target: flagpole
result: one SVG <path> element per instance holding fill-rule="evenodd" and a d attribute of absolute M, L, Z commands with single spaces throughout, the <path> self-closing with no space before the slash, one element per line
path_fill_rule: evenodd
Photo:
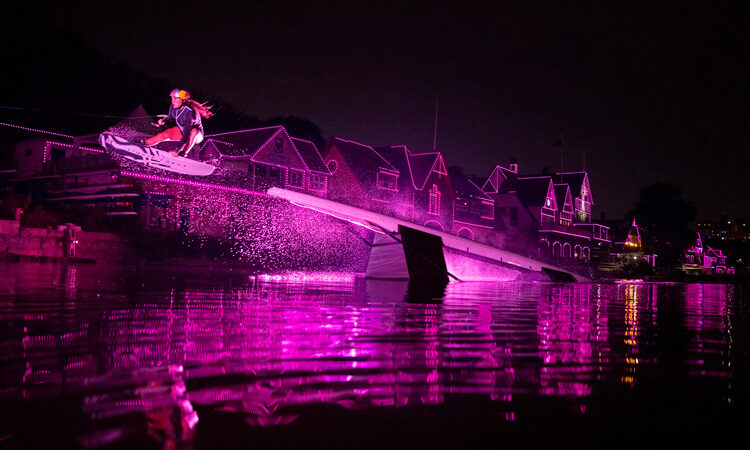
<path fill-rule="evenodd" d="M 434 129 L 433 144 L 433 151 L 436 151 L 437 130 L 438 116 L 438 94 L 436 94 L 435 113 Z"/>

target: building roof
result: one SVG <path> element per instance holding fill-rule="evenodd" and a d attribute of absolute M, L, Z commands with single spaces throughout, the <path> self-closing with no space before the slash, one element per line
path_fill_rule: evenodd
<path fill-rule="evenodd" d="M 512 181 L 511 186 L 515 191 L 519 201 L 527 207 L 543 207 L 548 194 L 551 181 L 551 177 L 547 176 L 541 177 L 534 177 L 524 178 L 520 177 Z"/>
<path fill-rule="evenodd" d="M 572 196 L 576 197 L 580 194 L 583 184 L 587 178 L 587 172 L 583 171 L 579 172 L 569 172 L 555 173 L 554 175 L 556 183 L 561 183 L 568 184 L 570 187 Z M 593 205 L 593 198 L 591 201 Z M 589 191 L 589 197 L 591 194 Z"/>
<path fill-rule="evenodd" d="M 483 190 L 472 181 L 471 177 L 464 175 L 462 171 L 451 167 L 448 172 L 450 177 L 451 183 L 454 188 L 456 194 L 461 197 L 467 199 L 471 198 L 490 201 L 493 199 L 482 191 Z"/>
<path fill-rule="evenodd" d="M 217 147 L 223 156 L 238 157 L 250 157 L 269 142 L 273 137 L 284 128 L 280 126 L 269 127 L 229 132 L 210 135 L 206 136 L 206 143 L 213 141 L 218 141 L 226 145 L 218 146 Z"/>
<path fill-rule="evenodd" d="M 330 174 L 330 172 L 322 158 L 317 148 L 313 142 L 297 138 L 292 138 L 292 141 L 308 168 L 312 171 L 318 172 L 326 174 Z"/>
<path fill-rule="evenodd" d="M 359 176 L 370 176 L 376 173 L 380 169 L 384 169 L 392 172 L 399 173 L 399 170 L 395 167 L 371 146 L 353 141 L 337 137 L 334 137 L 329 140 L 328 147 L 329 150 L 334 147 L 336 148 L 346 164 Z"/>
<path fill-rule="evenodd" d="M 399 181 L 399 189 L 405 188 L 418 189 L 414 182 L 409 161 L 409 154 L 411 153 L 405 145 L 398 145 L 397 146 L 379 147 L 374 149 L 394 167 L 400 172 Z"/>
<path fill-rule="evenodd" d="M 476 181 L 476 184 L 481 185 L 483 191 L 489 193 L 498 193 L 505 180 L 517 178 L 518 174 L 506 168 L 499 165 L 496 165 L 489 176 L 480 183 Z"/>
<path fill-rule="evenodd" d="M 248 159 L 257 162 L 254 156 L 274 138 L 281 137 L 287 140 L 299 156 L 305 166 L 311 171 L 327 174 L 331 174 L 314 143 L 303 139 L 290 137 L 283 126 L 268 127 L 215 134 L 207 136 L 203 147 L 212 146 L 223 156 L 233 159 Z"/>
<path fill-rule="evenodd" d="M 430 152 L 417 154 L 411 153 L 408 155 L 408 159 L 411 170 L 412 177 L 415 187 L 420 190 L 423 189 L 428 179 L 436 164 L 441 164 L 442 160 L 440 152 Z M 444 166 L 443 168 L 438 170 L 445 170 Z"/>
<path fill-rule="evenodd" d="M 570 192 L 570 187 L 566 184 L 554 184 L 555 198 L 559 209 L 562 210 L 566 202 L 569 198 Z M 571 206 L 572 208 L 572 201 Z"/>

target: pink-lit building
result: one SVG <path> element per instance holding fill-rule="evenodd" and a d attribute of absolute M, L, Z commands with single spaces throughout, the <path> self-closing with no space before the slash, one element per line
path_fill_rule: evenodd
<path fill-rule="evenodd" d="M 404 146 L 385 147 L 376 149 L 370 146 L 341 138 L 331 138 L 324 153 L 325 160 L 332 173 L 329 199 L 406 219 L 425 226 L 445 231 L 453 230 L 453 203 L 455 196 L 442 155 L 438 152 L 426 153 L 413 153 Z"/>
<path fill-rule="evenodd" d="M 607 260 L 600 264 L 600 268 L 604 270 L 620 270 L 627 265 L 639 264 L 643 261 L 651 267 L 655 267 L 656 263 L 657 255 L 651 252 L 647 243 L 642 235 L 642 231 L 635 218 L 631 220 L 614 220 L 606 221 L 606 225 L 610 227 L 610 231 L 613 241 Z"/>
<path fill-rule="evenodd" d="M 413 201 L 412 220 L 416 223 L 444 231 L 452 232 L 455 193 L 441 152 L 414 153 L 405 146 L 389 146 L 376 149 L 402 174 L 398 190 L 407 198 L 411 197 Z"/>
<path fill-rule="evenodd" d="M 207 135 L 196 155 L 213 161 L 221 168 L 213 176 L 198 178 L 153 171 L 137 165 L 122 168 L 95 143 L 95 137 L 43 139 L 18 143 L 16 153 L 17 180 L 43 180 L 52 192 L 51 200 L 84 208 L 94 204 L 114 221 L 135 221 L 144 227 L 221 237 L 228 235 L 226 225 L 235 221 L 231 214 L 240 214 L 260 222 L 277 201 L 265 193 L 270 186 L 290 189 L 404 219 L 413 223 L 562 264 L 585 264 L 607 253 L 611 244 L 608 226 L 592 221 L 593 200 L 588 172 L 520 174 L 517 164 L 495 166 L 486 180 L 464 175 L 460 168 L 448 168 L 441 152 L 415 153 L 403 145 L 377 147 L 338 137 L 330 138 L 322 153 L 312 142 L 290 136 L 282 125 Z M 149 116 L 145 111 L 135 110 L 133 118 Z"/>
<path fill-rule="evenodd" d="M 510 164 L 508 168 L 497 165 L 483 184 L 481 189 L 494 200 L 495 216 L 494 227 L 497 233 L 492 243 L 496 245 L 517 246 L 517 250 L 552 259 L 560 263 L 588 263 L 594 257 L 598 258 L 607 252 L 611 243 L 607 226 L 592 222 L 591 218 L 593 201 L 587 172 L 551 173 L 519 175 L 517 164 Z"/>
<path fill-rule="evenodd" d="M 206 136 L 202 148 L 194 150 L 204 158 L 214 158 L 222 170 L 221 174 L 205 178 L 194 178 L 149 170 L 135 163 L 123 168 L 96 144 L 96 136 L 60 137 L 19 142 L 16 146 L 16 175 L 13 182 L 20 191 L 24 184 L 34 184 L 43 191 L 52 207 L 73 211 L 83 217 L 106 215 L 106 225 L 117 228 L 127 228 L 137 224 L 148 229 L 181 230 L 190 234 L 224 237 L 233 219 L 232 214 L 241 214 L 248 225 L 262 221 L 276 201 L 265 194 L 267 187 L 276 186 L 326 197 L 330 173 L 313 142 L 290 137 L 283 127 L 275 126 Z M 143 111 L 137 110 L 130 115 L 147 116 Z"/>
<path fill-rule="evenodd" d="M 282 126 L 273 126 L 211 135 L 207 136 L 203 146 L 203 158 L 219 158 L 221 167 L 239 176 L 240 182 L 248 188 L 264 191 L 270 187 L 279 187 L 302 191 L 313 195 L 326 196 L 330 173 L 322 159 L 318 150 L 312 142 L 291 137 Z"/>
<path fill-rule="evenodd" d="M 471 177 L 464 175 L 460 167 L 449 167 L 448 170 L 456 195 L 454 203 L 454 221 L 453 232 L 459 236 L 483 242 L 488 242 L 494 232 L 495 204 L 491 197 L 485 193 L 481 189 Z"/>
<path fill-rule="evenodd" d="M 696 274 L 710 275 L 721 274 L 735 274 L 735 268 L 727 265 L 727 256 L 723 254 L 722 250 L 713 248 L 707 245 L 704 246 L 700 233 L 697 233 L 696 243 L 684 252 L 684 262 L 681 269 L 686 273 L 695 275 Z"/>

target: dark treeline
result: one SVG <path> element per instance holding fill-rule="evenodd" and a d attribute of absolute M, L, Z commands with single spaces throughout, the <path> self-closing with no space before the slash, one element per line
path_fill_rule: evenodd
<path fill-rule="evenodd" d="M 36 27 L 25 22 L 17 27 L 10 26 L 0 29 L 0 60 L 4 61 L 3 80 L 0 86 L 0 121 L 8 123 L 73 135 L 92 134 L 111 126 L 127 115 L 139 105 L 143 105 L 150 114 L 164 114 L 169 105 L 168 94 L 174 87 L 167 80 L 156 78 L 123 64 L 115 63 L 108 57 L 90 46 L 76 33 L 64 28 Z M 192 91 L 193 97 L 214 105 L 215 116 L 206 123 L 207 134 L 276 124 L 285 125 L 291 135 L 314 141 L 321 149 L 324 143 L 320 128 L 310 121 L 290 115 L 265 120 L 239 112 L 236 106 L 207 92 Z M 2 126 L 0 130 L 0 144 L 32 136 L 28 133 Z"/>
<path fill-rule="evenodd" d="M 671 266 L 680 263 L 683 251 L 695 241 L 695 235 L 691 228 L 691 224 L 695 219 L 697 210 L 695 205 L 692 201 L 683 199 L 682 189 L 676 185 L 662 182 L 658 182 L 642 189 L 638 200 L 633 208 L 627 214 L 628 221 L 635 218 L 643 232 L 644 245 L 658 254 L 657 265 L 662 266 Z"/>

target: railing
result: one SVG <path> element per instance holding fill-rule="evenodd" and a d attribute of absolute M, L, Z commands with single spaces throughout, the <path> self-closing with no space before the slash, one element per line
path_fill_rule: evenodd
<path fill-rule="evenodd" d="M 585 238 L 591 238 L 592 234 L 590 230 L 583 228 L 577 227 L 567 226 L 557 223 L 550 223 L 547 222 L 540 224 L 539 231 L 550 232 L 552 231 L 557 232 L 578 236 Z"/>

